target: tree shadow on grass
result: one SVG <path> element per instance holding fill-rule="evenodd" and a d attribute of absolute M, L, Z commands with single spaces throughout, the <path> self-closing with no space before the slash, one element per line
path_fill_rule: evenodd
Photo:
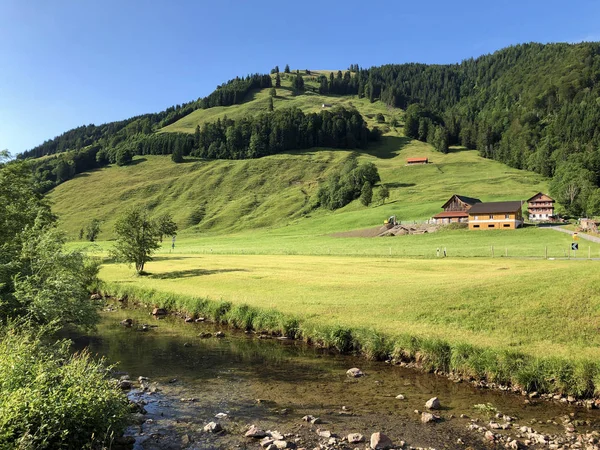
<path fill-rule="evenodd" d="M 409 137 L 386 136 L 382 136 L 379 142 L 370 144 L 364 152 L 372 156 L 383 159 L 390 159 L 396 157 L 399 153 L 411 140 Z"/>
<path fill-rule="evenodd" d="M 383 183 L 386 187 L 391 188 L 397 188 L 412 187 L 417 185 L 414 183 L 406 183 L 393 182 L 389 183 Z"/>
<path fill-rule="evenodd" d="M 245 269 L 218 269 L 214 270 L 200 269 L 190 269 L 188 270 L 184 270 L 158 274 L 149 274 L 148 277 L 154 279 L 166 280 L 171 279 L 189 278 L 191 277 L 211 275 L 223 273 L 240 272 L 249 272 Z"/>

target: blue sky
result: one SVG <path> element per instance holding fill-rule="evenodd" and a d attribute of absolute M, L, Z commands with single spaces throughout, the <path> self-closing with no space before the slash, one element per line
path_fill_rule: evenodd
<path fill-rule="evenodd" d="M 501 2 L 467 1 L 347 1 L 341 2 L 304 0 L 299 2 L 250 0 L 188 1 L 118 0 L 91 1 L 79 0 L 0 0 L 0 148 L 16 153 L 26 150 L 71 128 L 88 123 L 98 124 L 148 112 L 157 112 L 169 106 L 207 95 L 220 83 L 238 75 L 268 71 L 275 65 L 304 69 L 343 69 L 354 63 L 367 67 L 374 65 L 405 62 L 450 63 L 492 52 L 508 45 L 525 42 L 578 42 L 584 40 L 600 40 L 600 1 L 508 0 Z"/>

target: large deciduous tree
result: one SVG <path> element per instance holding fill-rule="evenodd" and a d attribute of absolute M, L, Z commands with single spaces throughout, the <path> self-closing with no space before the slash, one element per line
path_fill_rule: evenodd
<path fill-rule="evenodd" d="M 142 273 L 147 262 L 152 260 L 152 255 L 160 246 L 160 233 L 155 221 L 151 220 L 147 211 L 142 208 L 137 207 L 128 210 L 120 217 L 115 224 L 114 231 L 117 236 L 117 240 L 110 254 L 118 261 L 133 264 L 138 273 Z"/>

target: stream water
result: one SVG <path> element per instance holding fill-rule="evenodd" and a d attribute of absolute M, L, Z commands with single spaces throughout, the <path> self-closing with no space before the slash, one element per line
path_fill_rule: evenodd
<path fill-rule="evenodd" d="M 487 426 L 492 415 L 499 412 L 515 418 L 510 430 L 493 432 L 518 438 L 518 427 L 526 425 L 541 433 L 564 435 L 566 418 L 577 425 L 577 433 L 590 432 L 600 426 L 599 411 L 545 401 L 530 400 L 515 394 L 479 389 L 467 383 L 456 383 L 440 376 L 355 357 L 333 354 L 295 341 L 274 339 L 258 339 L 256 335 L 224 329 L 225 338 L 200 338 L 198 334 L 220 330 L 216 325 L 208 323 L 186 323 L 173 315 L 157 321 L 144 309 L 123 309 L 118 304 L 112 312 L 104 311 L 97 331 L 86 334 L 71 334 L 76 349 L 88 348 L 92 353 L 105 357 L 109 363 L 119 363 L 114 370 L 125 372 L 135 381 L 140 376 L 148 377 L 156 392 L 133 389 L 129 398 L 146 403 L 147 414 L 125 433 L 136 438 L 135 448 L 145 450 L 179 448 L 202 449 L 261 448 L 257 442 L 244 437 L 245 429 L 253 423 L 265 430 L 277 430 L 298 446 L 312 449 L 322 444 L 330 445 L 322 448 L 365 448 L 365 444 L 328 444 L 328 439 L 317 435 L 317 429 L 330 431 L 341 438 L 351 433 L 362 433 L 367 441 L 373 432 L 383 432 L 397 444 L 405 440 L 408 446 L 441 448 L 503 448 L 504 444 L 486 441 L 483 433 L 467 429 L 475 419 L 480 426 Z M 439 422 L 424 424 L 415 410 L 424 411 L 426 400 L 438 396 L 442 406 Z M 210 421 L 218 422 L 225 431 L 217 434 L 204 432 L 203 427 Z M 345 373 L 351 367 L 359 367 L 367 376 L 350 379 Z M 320 417 L 322 424 L 310 424 L 301 419 L 306 415 Z M 128 328 L 119 324 L 124 318 L 132 318 L 135 326 Z M 138 331 L 137 326 L 143 323 L 151 325 L 148 332 Z M 214 418 L 217 413 L 227 413 L 227 418 Z M 483 410 L 473 406 L 482 404 L 491 406 Z M 399 394 L 404 395 L 404 400 L 396 399 Z"/>

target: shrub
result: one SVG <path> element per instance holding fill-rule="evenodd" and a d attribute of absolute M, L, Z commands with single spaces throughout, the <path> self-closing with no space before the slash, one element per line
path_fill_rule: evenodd
<path fill-rule="evenodd" d="M 94 361 L 87 352 L 70 354 L 67 341 L 59 341 L 52 344 L 44 343 L 43 338 L 50 328 L 44 327 L 35 331 L 24 321 L 3 326 L 0 331 L 0 448 L 52 449 L 57 448 L 90 448 L 108 442 L 122 430 L 127 412 L 127 399 L 118 388 L 117 382 L 106 377 L 107 368 L 100 362 Z"/>

